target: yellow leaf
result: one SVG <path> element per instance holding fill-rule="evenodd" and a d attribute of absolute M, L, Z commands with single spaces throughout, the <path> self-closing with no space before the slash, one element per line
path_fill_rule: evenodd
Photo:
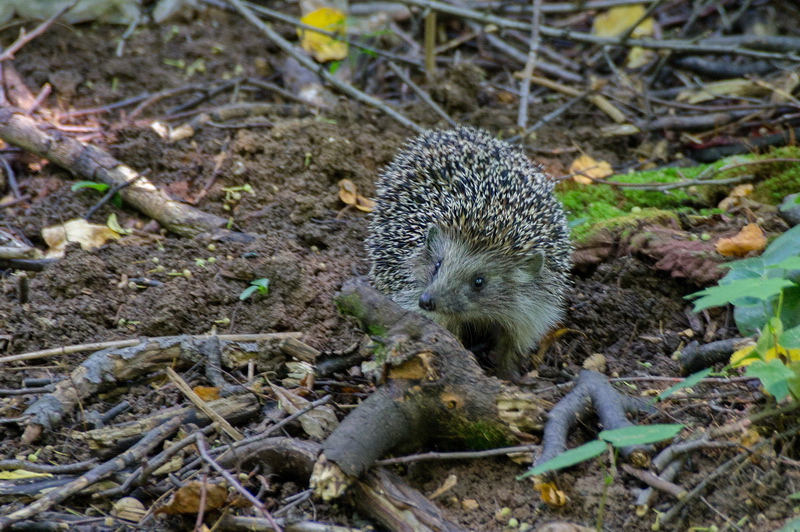
<path fill-rule="evenodd" d="M 42 236 L 50 248 L 45 254 L 46 258 L 63 258 L 66 245 L 70 242 L 78 242 L 83 250 L 90 250 L 99 247 L 109 240 L 121 238 L 119 234 L 105 226 L 91 224 L 82 219 L 74 219 L 64 223 L 42 229 Z"/>
<path fill-rule="evenodd" d="M 757 224 L 752 223 L 747 225 L 736 235 L 730 238 L 722 238 L 716 243 L 716 248 L 719 253 L 726 256 L 744 256 L 753 251 L 762 251 L 766 246 L 766 238 L 763 232 Z"/>
<path fill-rule="evenodd" d="M 752 353 L 755 348 L 755 345 L 749 345 L 733 353 L 730 359 L 730 364 L 734 367 L 741 367 L 746 366 L 752 363 L 754 361 L 759 359 L 757 358 L 751 358 L 746 360 L 742 360 Z"/>
<path fill-rule="evenodd" d="M 605 161 L 598 161 L 587 155 L 581 155 L 570 164 L 569 172 L 576 175 L 573 176 L 573 180 L 579 183 L 586 184 L 591 184 L 594 179 L 602 179 L 614 174 L 610 164 Z"/>
<path fill-rule="evenodd" d="M 567 501 L 566 495 L 556 487 L 554 483 L 535 482 L 534 487 L 539 491 L 541 499 L 547 504 L 552 507 L 562 507 L 566 505 Z"/>
<path fill-rule="evenodd" d="M 771 347 L 759 357 L 745 358 L 752 353 L 756 346 L 751 345 L 743 348 L 735 352 L 731 357 L 730 362 L 733 367 L 745 367 L 757 360 L 763 360 L 765 363 L 775 359 L 780 359 L 783 361 L 800 359 L 800 349 L 787 349 L 782 346 Z"/>
<path fill-rule="evenodd" d="M 37 473 L 25 470 L 19 470 L 0 471 L 0 479 L 5 480 L 16 480 L 28 478 L 43 477 L 51 477 L 52 475 L 48 473 Z"/>
<path fill-rule="evenodd" d="M 301 47 L 308 52 L 319 62 L 345 59 L 348 52 L 348 43 L 318 32 L 298 28 L 298 35 L 301 40 Z M 345 20 L 345 12 L 332 8 L 324 7 L 308 13 L 300 19 L 305 24 L 344 36 L 346 27 Z"/>
<path fill-rule="evenodd" d="M 643 5 L 639 4 L 633 5 L 613 7 L 608 11 L 595 17 L 593 24 L 592 33 L 601 37 L 616 37 L 626 31 L 644 15 L 645 9 Z M 649 17 L 641 22 L 632 33 L 631 37 L 635 38 L 652 35 L 654 30 L 654 20 Z"/>
<path fill-rule="evenodd" d="M 701 90 L 687 90 L 679 93 L 676 99 L 679 101 L 684 101 L 690 104 L 696 104 L 722 97 L 762 97 L 770 93 L 769 89 L 762 86 L 751 80 L 740 78 L 736 78 L 705 84 Z"/>
<path fill-rule="evenodd" d="M 647 65 L 655 59 L 657 55 L 655 51 L 643 48 L 636 46 L 638 47 L 632 47 L 626 59 L 626 68 L 633 69 Z"/>

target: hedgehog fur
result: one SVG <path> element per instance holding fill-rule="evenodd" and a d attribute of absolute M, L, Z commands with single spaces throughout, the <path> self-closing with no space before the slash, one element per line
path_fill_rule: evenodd
<path fill-rule="evenodd" d="M 460 337 L 466 346 L 482 351 L 488 341 L 489 358 L 500 378 L 517 378 L 531 349 L 562 316 L 571 252 L 569 233 L 563 209 L 553 194 L 554 183 L 519 150 L 482 131 L 465 128 L 427 132 L 407 143 L 381 175 L 377 187 L 377 202 L 371 219 L 367 248 L 372 265 L 370 273 L 375 286 L 403 307 L 424 314 Z"/>

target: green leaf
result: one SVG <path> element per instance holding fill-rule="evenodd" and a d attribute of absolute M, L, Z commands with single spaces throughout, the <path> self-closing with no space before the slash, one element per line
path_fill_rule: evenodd
<path fill-rule="evenodd" d="M 775 346 L 776 338 L 780 338 L 783 333 L 783 325 L 780 319 L 776 317 L 772 317 L 767 322 L 763 328 L 762 333 L 757 342 L 756 350 L 762 354 L 767 352 L 771 348 Z"/>
<path fill-rule="evenodd" d="M 800 517 L 797 517 L 788 522 L 779 530 L 776 532 L 796 532 L 800 531 Z"/>
<path fill-rule="evenodd" d="M 600 455 L 607 449 L 606 443 L 599 440 L 594 440 L 578 447 L 567 451 L 547 461 L 532 468 L 524 474 L 517 477 L 518 480 L 529 476 L 538 475 L 572 466 Z"/>
<path fill-rule="evenodd" d="M 790 494 L 789 497 L 790 500 L 800 500 L 800 492 L 797 492 Z"/>
<path fill-rule="evenodd" d="M 784 347 L 788 349 L 795 349 L 800 348 L 800 326 L 798 326 L 783 332 L 780 338 L 780 344 Z"/>
<path fill-rule="evenodd" d="M 260 287 L 254 286 L 250 286 L 247 288 L 240 294 L 239 299 L 243 301 L 252 296 L 252 294 L 256 292 L 259 288 Z"/>
<path fill-rule="evenodd" d="M 649 425 L 631 426 L 613 430 L 603 430 L 597 437 L 608 442 L 617 447 L 622 447 L 634 445 L 644 445 L 672 438 L 685 427 L 681 424 L 655 424 Z"/>
<path fill-rule="evenodd" d="M 761 256 L 766 265 L 778 264 L 788 257 L 797 256 L 800 249 L 800 224 L 785 232 L 771 243 Z"/>
<path fill-rule="evenodd" d="M 759 379 L 767 392 L 779 401 L 785 399 L 789 394 L 789 379 L 795 376 L 793 372 L 778 359 L 774 359 L 767 363 L 760 361 L 756 361 L 747 366 L 745 375 L 748 377 L 754 377 Z"/>
<path fill-rule="evenodd" d="M 685 297 L 690 298 L 703 296 L 695 302 L 694 312 L 698 312 L 707 308 L 724 305 L 728 303 L 742 304 L 742 298 L 753 298 L 757 300 L 766 300 L 772 296 L 779 294 L 784 288 L 795 285 L 791 280 L 776 278 L 772 279 L 754 278 L 738 280 L 729 284 L 712 287 Z"/>
<path fill-rule="evenodd" d="M 789 257 L 783 260 L 776 264 L 768 266 L 770 268 L 782 268 L 788 270 L 795 270 L 800 269 L 800 256 L 795 256 L 793 257 Z"/>
<path fill-rule="evenodd" d="M 260 278 L 255 280 L 250 283 L 253 286 L 257 287 L 261 291 L 266 293 L 267 289 L 269 288 L 270 282 L 268 278 Z"/>
<path fill-rule="evenodd" d="M 713 372 L 713 368 L 708 368 L 706 369 L 691 375 L 667 389 L 662 392 L 656 399 L 658 401 L 662 401 L 680 389 L 687 388 L 693 386 Z"/>
<path fill-rule="evenodd" d="M 90 188 L 102 192 L 104 192 L 110 188 L 109 184 L 95 182 L 91 181 L 81 181 L 74 183 L 71 187 L 71 191 L 76 191 L 83 188 Z"/>

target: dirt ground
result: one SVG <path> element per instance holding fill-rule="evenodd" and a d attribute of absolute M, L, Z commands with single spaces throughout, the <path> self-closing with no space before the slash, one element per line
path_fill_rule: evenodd
<path fill-rule="evenodd" d="M 376 176 L 411 133 L 375 110 L 341 100 L 333 112 L 301 118 L 269 118 L 275 126 L 238 129 L 203 128 L 195 137 L 169 145 L 146 124 L 188 98 L 182 95 L 157 102 L 135 121 L 126 120 L 126 110 L 85 116 L 61 122 L 100 128 L 88 140 L 139 171 L 149 170 L 148 178 L 180 200 L 195 198 L 219 164 L 212 186 L 195 207 L 234 220 L 234 228 L 261 236 L 248 244 L 152 233 L 146 217 L 128 207 L 103 206 L 91 220 L 100 224 L 115 211 L 121 224 L 141 231 L 92 252 L 71 247 L 63 260 L 30 277 L 28 302 L 20 305 L 18 278 L 6 275 L 0 278 L 0 335 L 8 335 L 4 354 L 143 336 L 301 331 L 306 342 L 327 355 L 342 353 L 363 335 L 337 313 L 332 298 L 345 279 L 368 272 L 364 246 L 368 215 L 345 206 L 338 197 L 339 180 L 350 179 L 367 198 L 373 195 Z M 114 55 L 121 29 L 100 25 L 75 28 L 57 25 L 19 52 L 14 64 L 34 93 L 47 82 L 54 88 L 44 105 L 56 112 L 92 107 L 193 82 L 210 82 L 238 72 L 258 77 L 277 57 L 262 35 L 232 15 L 217 13 L 199 20 L 172 25 L 140 27 L 131 38 L 121 59 Z M 687 302 L 681 298 L 699 288 L 655 270 L 645 258 L 623 254 L 574 276 L 564 334 L 553 346 L 530 389 L 547 388 L 546 396 L 555 402 L 562 394 L 551 386 L 569 381 L 589 355 L 603 353 L 609 375 L 675 377 L 679 369 L 670 356 L 688 340 Z M 570 501 L 558 510 L 543 504 L 529 483 L 514 480 L 526 468 L 500 458 L 457 462 L 427 462 L 400 470 L 424 495 L 434 492 L 450 474 L 458 478 L 456 486 L 436 501 L 451 519 L 469 530 L 502 530 L 495 513 L 507 507 L 519 522 L 535 525 L 558 519 L 593 527 L 602 508 L 606 530 L 649 530 L 657 514 L 636 515 L 633 506 L 639 482 L 619 471 L 603 496 L 604 471 L 593 461 L 563 473 L 557 482 Z M 791 514 L 784 478 L 754 462 L 723 479 L 703 502 L 692 505 L 681 527 L 718 525 L 748 517 L 750 529 L 771 530 Z M 22 186 L 34 199 L 0 212 L 2 224 L 44 249 L 41 229 L 82 216 L 100 197 L 90 190 L 71 191 L 75 177 L 49 164 L 37 170 L 35 158 L 15 167 Z M 596 110 L 581 103 L 538 132 L 536 148 L 528 152 L 555 175 L 564 174 L 577 146 L 617 166 L 635 158 L 626 139 L 598 137 Z M 517 107 L 470 77 L 470 66 L 448 69 L 438 84 L 458 121 L 502 133 L 513 125 Z M 69 437 L 69 425 L 47 434 L 35 448 L 19 445 L 21 430 L 12 424 L 0 425 L 0 459 L 40 451 L 39 461 L 61 463 L 90 456 L 90 452 Z M 78 354 L 4 367 L 0 374 L 0 388 L 19 388 L 23 378 L 58 376 L 84 359 Z M 717 408 L 673 407 L 671 415 L 656 415 L 654 421 L 713 427 L 744 406 L 736 397 L 713 400 Z M 134 419 L 180 399 L 175 393 L 161 393 L 145 383 L 134 383 L 126 394 L 140 399 L 117 422 Z M 300 509 L 321 522 L 350 526 L 366 526 L 343 505 L 307 501 Z M 679 481 L 689 486 L 714 469 L 726 451 L 698 458 Z M 270 294 L 240 301 L 239 295 L 252 279 L 269 278 Z M 22 396 L 1 399 L 0 417 L 12 417 L 33 398 Z M 404 112 L 425 127 L 441 126 L 423 106 L 405 105 Z M 705 340 L 724 338 L 736 333 L 724 313 L 709 317 L 721 326 Z M 169 64 L 180 59 L 189 64 L 203 57 L 206 71 L 191 75 Z M 669 385 L 639 380 L 620 389 L 632 394 Z M 193 527 L 193 518 L 163 518 L 157 529 Z M 97 397 L 82 408 L 105 412 L 119 399 Z M 531 110 L 532 122 L 557 107 L 558 103 L 543 102 Z M 573 445 L 593 438 L 597 427 L 587 425 L 573 436 Z M 77 511 L 104 512 L 108 508 L 90 509 L 91 501 L 78 499 L 66 504 Z M 275 482 L 275 498 L 305 487 Z M 238 200 L 227 200 L 225 188 L 251 186 Z M 266 91 L 247 95 L 248 101 L 283 101 Z M 131 278 L 158 281 L 147 287 L 129 285 Z M 11 42 L 16 34 L 15 27 L 0 33 L 3 42 Z M 673 501 L 662 495 L 655 509 L 668 508 Z M 209 101 L 208 106 L 226 103 L 230 93 Z M 476 499 L 478 509 L 464 509 L 462 501 Z M 4 500 L 4 513 L 21 504 Z M 332 389 L 321 386 L 319 396 Z"/>

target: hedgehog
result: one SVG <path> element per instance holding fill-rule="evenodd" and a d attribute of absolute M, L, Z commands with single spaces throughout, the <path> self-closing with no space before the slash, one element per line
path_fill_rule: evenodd
<path fill-rule="evenodd" d="M 517 380 L 533 347 L 562 318 L 572 247 L 564 210 L 553 193 L 554 183 L 519 150 L 481 130 L 463 127 L 457 129 L 429 131 L 408 142 L 378 178 L 376 205 L 372 213 L 366 245 L 371 265 L 370 276 L 375 287 L 404 308 L 422 314 L 457 335 L 465 346 L 483 357 L 498 378 Z"/>

